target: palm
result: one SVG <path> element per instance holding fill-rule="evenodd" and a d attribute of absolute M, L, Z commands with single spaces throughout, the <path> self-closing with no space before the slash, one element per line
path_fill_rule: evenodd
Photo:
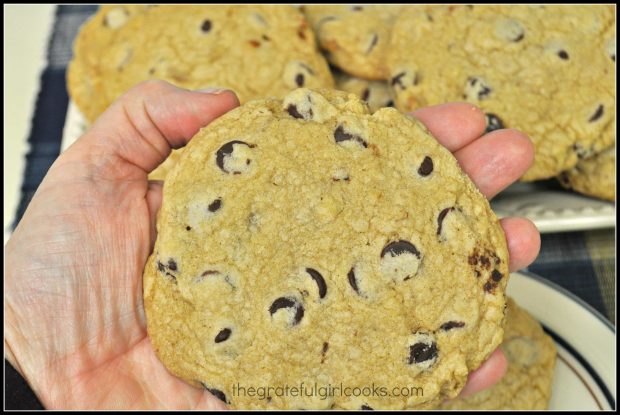
<path fill-rule="evenodd" d="M 190 386 L 168 373 L 157 358 L 147 337 L 142 300 L 142 272 L 155 238 L 154 221 L 161 199 L 161 185 L 147 182 L 147 172 L 153 170 L 171 148 L 185 144 L 198 129 L 234 106 L 237 101 L 233 94 L 199 94 L 178 90 L 164 83 L 151 82 L 134 89 L 103 115 L 90 131 L 60 157 L 51 168 L 7 246 L 5 345 L 8 355 L 48 408 L 170 408 L 220 408 L 224 405 L 208 393 Z M 497 158 L 512 139 L 513 149 L 527 147 L 508 132 L 497 132 L 491 141 L 474 140 L 480 133 L 482 119 L 470 123 L 460 108 L 422 110 L 416 114 L 455 156 L 484 194 L 490 197 L 519 176 L 527 166 L 527 155 L 520 158 L 508 151 L 503 160 Z M 529 224 L 515 220 L 504 222 L 513 269 L 528 264 L 537 253 L 536 233 Z M 500 176 L 496 164 L 506 164 Z"/>

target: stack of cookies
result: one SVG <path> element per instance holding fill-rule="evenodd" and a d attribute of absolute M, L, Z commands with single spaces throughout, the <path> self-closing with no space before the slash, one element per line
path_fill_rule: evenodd
<path fill-rule="evenodd" d="M 202 130 L 185 149 L 176 151 L 149 177 L 166 180 L 155 248 L 144 272 L 144 295 L 149 335 L 159 357 L 172 373 L 237 408 L 456 409 L 543 409 L 549 402 L 556 349 L 539 324 L 505 296 L 509 259 L 503 232 L 486 199 L 460 169 L 455 159 L 407 111 L 451 101 L 471 101 L 487 114 L 487 132 L 511 127 L 528 133 L 536 148 L 536 161 L 521 180 L 532 181 L 558 177 L 564 186 L 595 197 L 615 200 L 615 20 L 612 6 L 343 6 L 184 6 L 106 5 L 84 26 L 78 37 L 67 80 L 72 99 L 91 122 L 128 88 L 147 79 L 162 79 L 189 90 L 214 86 L 235 90 L 243 104 Z M 240 394 L 233 386 L 282 388 L 302 383 L 323 387 L 338 385 L 362 389 L 370 384 L 423 386 L 423 395 L 380 396 L 268 394 L 261 399 Z M 494 388 L 468 398 L 456 398 L 468 377 L 500 344 L 510 362 L 507 376 Z"/>

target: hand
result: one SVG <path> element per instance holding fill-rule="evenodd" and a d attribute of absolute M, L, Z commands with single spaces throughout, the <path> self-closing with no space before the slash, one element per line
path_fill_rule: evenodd
<path fill-rule="evenodd" d="M 81 409 L 212 409 L 226 406 L 206 391 L 194 388 L 169 374 L 156 357 L 147 336 L 142 299 L 142 271 L 155 240 L 155 218 L 161 203 L 161 182 L 148 182 L 147 175 L 161 163 L 173 148 L 182 147 L 199 129 L 239 104 L 234 94 L 227 91 L 207 93 L 182 90 L 160 81 L 148 81 L 131 90 L 110 107 L 84 136 L 62 154 L 51 167 L 6 247 L 5 304 L 5 356 L 27 380 L 46 408 Z M 524 136 L 511 130 L 498 131 L 478 139 L 484 128 L 484 118 L 480 111 L 464 104 L 452 104 L 421 110 L 415 114 L 451 150 L 485 195 L 490 197 L 519 177 L 532 162 L 532 146 Z M 539 248 L 539 236 L 532 224 L 520 219 L 503 220 L 511 257 L 511 270 L 523 267 L 533 260 Z M 496 381 L 505 372 L 505 358 L 497 353 L 471 376 L 465 391 L 478 390 Z"/>

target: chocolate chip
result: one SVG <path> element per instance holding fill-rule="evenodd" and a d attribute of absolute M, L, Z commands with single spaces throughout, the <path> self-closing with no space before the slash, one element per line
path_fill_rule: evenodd
<path fill-rule="evenodd" d="M 518 34 L 512 39 L 510 39 L 514 42 L 518 42 L 521 41 L 524 37 L 524 33 L 520 33 Z"/>
<path fill-rule="evenodd" d="M 221 391 L 217 389 L 208 387 L 204 382 L 200 382 L 204 388 L 205 389 L 209 391 L 214 396 L 227 404 L 231 404 L 230 403 L 227 399 L 225 394 Z"/>
<path fill-rule="evenodd" d="M 255 145 L 246 143 L 242 141 L 236 140 L 232 141 L 227 143 L 220 147 L 216 154 L 216 163 L 221 170 L 227 173 L 239 174 L 241 172 L 235 171 L 229 171 L 225 169 L 224 164 L 224 157 L 231 156 L 234 150 L 234 144 L 247 146 L 254 149 Z"/>
<path fill-rule="evenodd" d="M 189 231 L 192 229 L 191 226 L 187 225 L 189 226 L 186 226 L 186 230 Z"/>
<path fill-rule="evenodd" d="M 432 360 L 437 358 L 437 347 L 435 341 L 429 344 L 424 342 L 420 342 L 410 346 L 409 364 L 416 363 L 422 363 L 427 361 Z"/>
<path fill-rule="evenodd" d="M 448 213 L 455 208 L 453 207 L 448 207 L 450 208 L 446 208 L 441 211 L 438 216 L 438 222 L 437 235 L 441 235 L 443 221 Z"/>
<path fill-rule="evenodd" d="M 378 42 L 378 35 L 374 33 L 370 44 L 366 52 L 366 54 L 369 54 L 376 45 Z"/>
<path fill-rule="evenodd" d="M 486 82 L 483 78 L 477 77 L 468 77 L 465 92 L 465 98 L 469 100 L 483 100 L 489 97 L 493 90 Z"/>
<path fill-rule="evenodd" d="M 210 31 L 212 27 L 212 23 L 210 20 L 206 19 L 207 20 L 204 20 L 201 26 L 201 27 L 202 32 L 206 32 L 205 33 Z"/>
<path fill-rule="evenodd" d="M 347 274 L 349 283 L 354 290 L 358 295 L 360 294 L 354 270 L 354 266 Z"/>
<path fill-rule="evenodd" d="M 337 143 L 348 141 L 354 141 L 356 142 L 365 148 L 369 145 L 359 136 L 345 132 L 343 126 L 339 125 L 334 132 L 334 138 Z"/>
<path fill-rule="evenodd" d="M 370 94 L 370 90 L 371 89 L 367 88 L 363 91 L 361 98 L 365 101 L 369 101 L 368 100 Z"/>
<path fill-rule="evenodd" d="M 298 87 L 302 87 L 304 84 L 304 75 L 300 73 L 298 74 L 297 74 L 295 78 L 295 82 Z"/>
<path fill-rule="evenodd" d="M 491 276 L 491 277 L 495 282 L 499 282 L 503 277 L 502 273 L 496 270 L 493 270 Z"/>
<path fill-rule="evenodd" d="M 329 343 L 324 341 L 321 354 L 321 364 L 324 363 L 325 358 L 326 356 L 326 352 L 328 351 Z"/>
<path fill-rule="evenodd" d="M 362 410 L 374 410 L 374 409 L 366 404 L 362 404 L 360 408 Z"/>
<path fill-rule="evenodd" d="M 433 170 L 433 163 L 432 159 L 428 156 L 425 156 L 425 157 L 418 170 L 418 174 L 421 176 L 427 176 L 431 174 Z"/>
<path fill-rule="evenodd" d="M 568 60 L 569 58 L 569 57 L 568 53 L 564 50 L 561 50 L 557 52 L 557 54 L 560 58 L 564 60 Z"/>
<path fill-rule="evenodd" d="M 363 9 L 363 7 L 361 6 L 355 6 L 351 7 L 351 10 L 354 11 L 362 11 Z"/>
<path fill-rule="evenodd" d="M 165 270 L 165 265 L 159 261 L 157 261 L 157 266 L 159 271 L 163 273 Z"/>
<path fill-rule="evenodd" d="M 292 325 L 295 325 L 299 323 L 303 317 L 304 313 L 304 309 L 302 305 L 297 303 L 294 298 L 284 297 L 280 297 L 273 302 L 269 309 L 269 311 L 272 315 L 279 310 L 283 308 L 295 308 L 296 310 L 293 323 Z"/>
<path fill-rule="evenodd" d="M 596 121 L 601 118 L 604 112 L 604 108 L 603 105 L 599 105 L 596 110 L 594 114 L 592 115 L 588 121 L 588 122 L 592 122 Z"/>
<path fill-rule="evenodd" d="M 455 328 L 461 328 L 465 326 L 465 323 L 460 321 L 448 321 L 440 326 L 440 330 L 444 331 L 448 331 Z"/>
<path fill-rule="evenodd" d="M 487 281 L 484 285 L 483 288 L 485 291 L 491 293 L 496 288 L 496 284 L 492 283 L 491 281 Z"/>
<path fill-rule="evenodd" d="M 393 100 L 390 100 L 386 102 L 385 106 L 388 107 L 393 107 L 394 105 L 394 104 Z"/>
<path fill-rule="evenodd" d="M 290 115 L 295 118 L 302 119 L 304 118 L 298 111 L 297 107 L 295 105 L 291 104 L 287 107 L 287 111 L 289 114 Z"/>
<path fill-rule="evenodd" d="M 485 134 L 493 131 L 505 128 L 503 122 L 497 115 L 490 113 L 485 114 L 485 115 L 487 123 L 487 126 L 484 132 Z"/>
<path fill-rule="evenodd" d="M 400 255 L 404 253 L 409 253 L 415 255 L 419 259 L 421 258 L 421 254 L 415 246 L 409 242 L 404 240 L 400 240 L 398 241 L 392 242 L 386 245 L 383 249 L 380 255 L 382 259 L 388 252 L 392 257 Z"/>
<path fill-rule="evenodd" d="M 326 294 L 327 288 L 326 283 L 323 277 L 317 270 L 310 268 L 306 268 L 306 272 L 313 278 L 316 283 L 318 287 L 319 292 L 319 296 L 320 298 L 324 298 Z"/>
<path fill-rule="evenodd" d="M 168 263 L 168 267 L 170 270 L 175 271 L 177 270 L 177 266 L 176 262 L 173 259 L 169 259 Z"/>
<path fill-rule="evenodd" d="M 224 328 L 217 334 L 214 341 L 216 342 L 214 343 L 220 343 L 225 341 L 230 337 L 231 333 L 232 332 L 230 328 Z"/>
<path fill-rule="evenodd" d="M 215 200 L 210 204 L 208 206 L 208 210 L 211 212 L 215 212 L 221 208 L 222 201 L 221 198 L 219 198 Z"/>
<path fill-rule="evenodd" d="M 404 84 L 402 83 L 402 79 L 405 75 L 405 71 L 402 72 L 394 76 L 391 80 L 391 85 L 394 86 L 397 84 L 403 89 L 405 88 Z"/>
<path fill-rule="evenodd" d="M 166 272 L 165 275 L 168 276 L 175 284 L 177 281 L 176 276 L 175 276 L 172 274 L 168 272 Z"/>

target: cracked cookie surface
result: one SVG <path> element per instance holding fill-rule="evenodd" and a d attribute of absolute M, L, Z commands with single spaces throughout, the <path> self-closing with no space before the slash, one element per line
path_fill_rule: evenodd
<path fill-rule="evenodd" d="M 387 107 L 371 115 L 366 104 L 351 93 L 301 88 L 290 93 L 282 100 L 254 100 L 222 116 L 198 133 L 166 180 L 157 226 L 158 238 L 144 273 L 144 298 L 148 332 L 157 355 L 171 372 L 196 386 L 203 386 L 235 408 L 424 408 L 456 395 L 464 385 L 468 373 L 478 367 L 502 341 L 508 257 L 504 234 L 486 199 L 461 170 L 454 156 L 437 142 L 419 122 Z M 358 387 L 423 387 L 423 396 L 326 396 L 284 396 L 273 391 L 262 399 L 241 394 L 234 387 L 299 387 L 303 385 Z"/>
<path fill-rule="evenodd" d="M 461 6 L 421 6 L 404 8 L 394 25 L 388 57 L 390 84 L 394 93 L 397 108 L 403 111 L 450 101 L 468 101 L 482 108 L 487 114 L 489 129 L 515 128 L 528 134 L 535 146 L 536 156 L 534 164 L 522 178 L 527 181 L 552 177 L 575 166 L 580 159 L 589 157 L 612 145 L 615 132 L 615 23 L 613 6 L 603 5 L 491 6 L 485 5 Z"/>
<path fill-rule="evenodd" d="M 458 398 L 440 405 L 438 409 L 463 410 L 524 410 L 547 409 L 551 395 L 557 349 L 552 339 L 543 330 L 539 322 L 534 319 L 529 313 L 517 305 L 513 299 L 509 297 L 507 302 L 506 321 L 504 340 L 501 346 L 508 360 L 508 371 L 499 383 L 490 388 L 466 398 Z"/>
<path fill-rule="evenodd" d="M 303 15 L 294 6 L 238 5 L 167 5 L 153 6 L 105 5 L 82 27 L 74 45 L 74 57 L 68 70 L 68 85 L 71 96 L 90 123 L 119 96 L 137 83 L 150 79 L 162 79 L 184 88 L 195 89 L 210 87 L 222 87 L 234 90 L 242 102 L 255 98 L 282 97 L 286 92 L 299 87 L 332 87 L 333 81 L 325 60 L 318 51 L 314 35 Z"/>

